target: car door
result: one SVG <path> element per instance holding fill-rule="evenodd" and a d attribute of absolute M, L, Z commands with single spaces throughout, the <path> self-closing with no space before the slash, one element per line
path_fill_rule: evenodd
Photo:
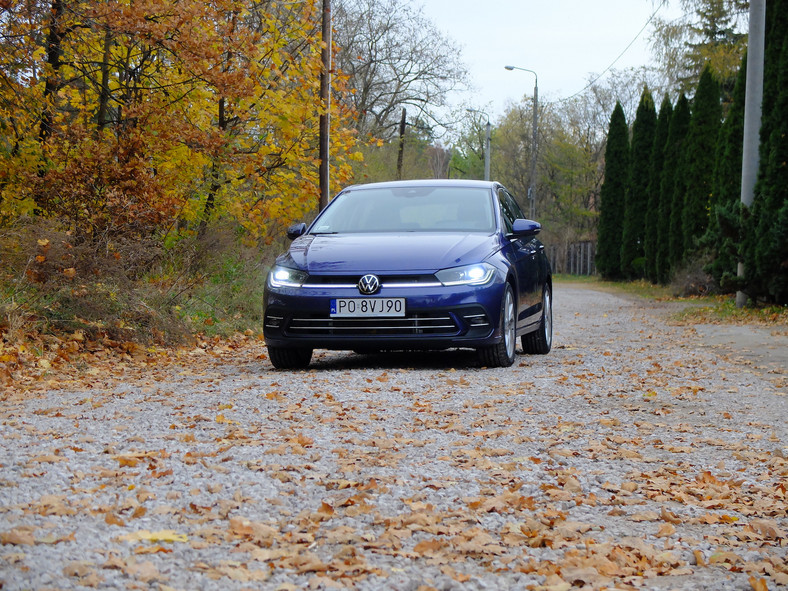
<path fill-rule="evenodd" d="M 541 294 L 539 289 L 541 284 L 538 254 L 541 245 L 535 238 L 519 237 L 512 235 L 512 226 L 515 219 L 524 219 L 525 217 L 517 202 L 509 192 L 502 188 L 498 192 L 499 203 L 505 231 L 509 240 L 509 248 L 506 256 L 512 263 L 517 276 L 518 302 L 518 326 L 529 324 L 534 316 L 538 317 Z"/>

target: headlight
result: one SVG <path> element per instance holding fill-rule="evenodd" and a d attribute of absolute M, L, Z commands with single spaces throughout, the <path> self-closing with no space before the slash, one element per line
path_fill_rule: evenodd
<path fill-rule="evenodd" d="M 494 267 L 486 263 L 476 264 L 442 270 L 435 273 L 436 278 L 445 286 L 468 285 L 481 285 L 489 282 L 492 278 L 495 271 Z"/>
<path fill-rule="evenodd" d="M 274 288 L 285 287 L 299 287 L 307 280 L 308 276 L 307 272 L 280 266 L 276 266 L 271 269 L 268 277 L 269 285 Z"/>

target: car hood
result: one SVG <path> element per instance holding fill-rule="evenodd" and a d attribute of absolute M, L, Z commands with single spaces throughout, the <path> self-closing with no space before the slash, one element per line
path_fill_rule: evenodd
<path fill-rule="evenodd" d="M 381 234 L 351 234 L 305 235 L 295 240 L 287 254 L 278 262 L 314 273 L 419 272 L 434 272 L 440 269 L 481 262 L 500 248 L 498 234 L 421 233 L 404 232 Z"/>

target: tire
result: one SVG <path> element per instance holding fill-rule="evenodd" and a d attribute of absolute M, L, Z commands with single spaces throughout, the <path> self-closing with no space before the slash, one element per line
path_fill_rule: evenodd
<path fill-rule="evenodd" d="M 307 368 L 311 360 L 313 350 L 308 348 L 298 348 L 276 347 L 268 346 L 268 353 L 270 361 L 275 368 L 284 370 L 301 369 Z"/>
<path fill-rule="evenodd" d="M 477 349 L 478 358 L 481 364 L 488 367 L 509 367 L 514 363 L 516 352 L 516 305 L 511 284 L 507 283 L 505 288 L 501 306 L 501 317 L 500 322 L 502 337 L 498 344 Z"/>
<path fill-rule="evenodd" d="M 542 297 L 542 316 L 538 328 L 533 332 L 521 336 L 521 341 L 524 353 L 529 354 L 547 354 L 551 350 L 552 344 L 552 293 L 549 284 L 544 285 Z"/>

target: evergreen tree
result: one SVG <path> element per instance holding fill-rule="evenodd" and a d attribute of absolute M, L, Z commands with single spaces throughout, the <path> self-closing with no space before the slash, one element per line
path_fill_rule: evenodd
<path fill-rule="evenodd" d="M 682 217 L 683 243 L 684 255 L 690 254 L 696 248 L 696 242 L 705 232 L 708 226 L 710 201 L 713 190 L 713 174 L 717 141 L 720 130 L 722 113 L 721 109 L 720 90 L 709 65 L 702 73 L 694 100 L 685 156 L 687 164 L 686 173 L 686 187 Z"/>
<path fill-rule="evenodd" d="M 660 109 L 655 132 L 649 178 L 644 249 L 645 253 L 645 269 L 646 277 L 653 283 L 659 282 L 657 266 L 659 227 L 663 222 L 661 215 L 663 211 L 661 200 L 661 181 L 663 173 L 665 157 L 665 150 L 673 108 L 668 95 L 665 94 Z"/>
<path fill-rule="evenodd" d="M 737 272 L 738 255 L 742 160 L 745 95 L 746 85 L 746 55 L 742 62 L 733 93 L 733 102 L 721 128 L 718 141 L 714 174 L 714 188 L 710 205 L 710 216 L 708 229 L 701 242 L 701 246 L 710 254 L 712 259 L 705 270 L 725 289 Z"/>
<path fill-rule="evenodd" d="M 665 151 L 665 158 L 661 188 L 661 198 L 660 203 L 663 208 L 660 213 L 662 221 L 658 229 L 659 249 L 657 255 L 657 272 L 661 283 L 668 283 L 671 271 L 680 260 L 683 249 L 683 239 L 681 219 L 684 199 L 684 175 L 683 171 L 685 162 L 684 153 L 691 115 L 689 103 L 685 95 L 681 94 L 672 115 Z"/>
<path fill-rule="evenodd" d="M 621 270 L 624 277 L 632 279 L 643 276 L 645 231 L 651 161 L 657 118 L 655 105 L 650 91 L 646 87 L 642 94 L 633 124 L 628 189 L 626 194 L 621 247 Z"/>
<path fill-rule="evenodd" d="M 744 243 L 747 292 L 754 297 L 763 297 L 781 304 L 788 303 L 788 164 L 788 119 L 785 115 L 788 111 L 788 49 L 788 24 L 785 19 L 779 19 L 782 29 L 773 26 L 769 31 L 771 35 L 782 37 L 782 47 L 777 68 L 773 66 L 766 70 L 776 74 L 778 91 L 770 111 L 764 114 L 763 130 L 769 131 L 765 142 L 761 144 L 759 177 L 753 201 L 751 231 L 746 233 Z M 783 8 L 788 9 L 788 2 L 781 2 Z M 766 42 L 777 43 L 779 39 L 771 39 Z"/>
<path fill-rule="evenodd" d="M 629 176 L 629 132 L 623 108 L 618 101 L 611 116 L 605 153 L 605 169 L 604 180 L 600 190 L 600 215 L 598 229 L 598 241 L 596 263 L 599 273 L 607 280 L 621 277 L 621 267 L 620 263 L 622 228 L 627 184 Z"/>

